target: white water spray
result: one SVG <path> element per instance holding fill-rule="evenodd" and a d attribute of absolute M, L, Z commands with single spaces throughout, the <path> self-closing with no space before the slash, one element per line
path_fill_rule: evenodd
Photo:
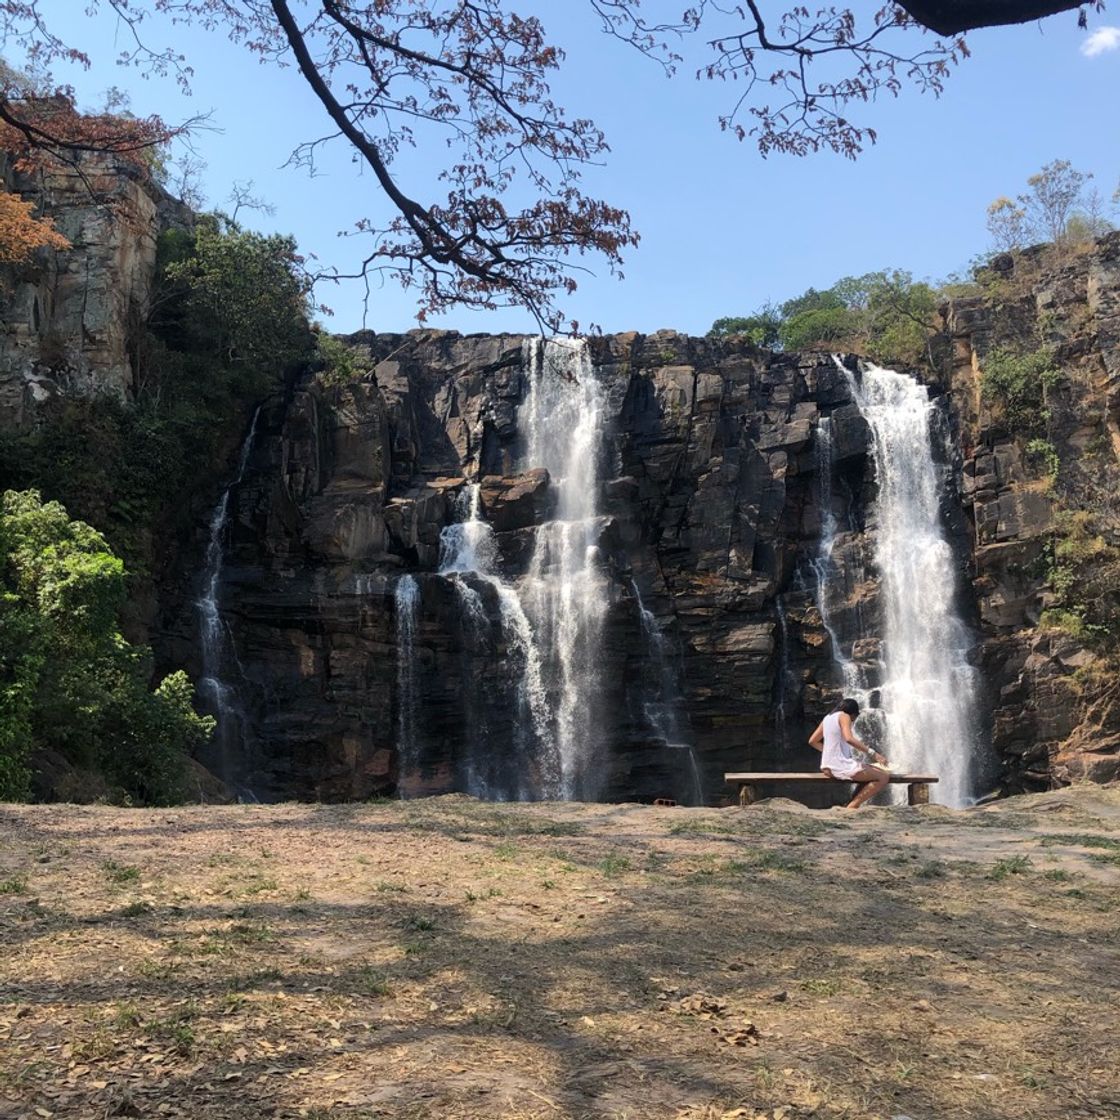
<path fill-rule="evenodd" d="M 691 786 L 691 803 L 698 806 L 705 805 L 703 780 L 689 734 L 681 717 L 683 707 L 678 673 L 675 668 L 668 641 L 656 617 L 644 606 L 636 584 L 632 584 L 632 589 L 637 603 L 645 645 L 644 652 L 651 670 L 652 688 L 647 687 L 643 707 L 644 715 L 654 733 L 669 750 L 686 752 Z"/>
<path fill-rule="evenodd" d="M 416 637 L 419 619 L 420 591 L 419 584 L 413 576 L 405 573 L 397 582 L 394 595 L 397 650 L 397 707 L 398 787 L 403 797 L 407 795 L 409 786 L 415 777 L 418 763 L 417 750 L 417 688 Z"/>
<path fill-rule="evenodd" d="M 842 690 L 846 696 L 853 696 L 864 705 L 866 695 L 865 682 L 859 666 L 844 652 L 832 615 L 832 601 L 845 590 L 846 578 L 833 556 L 836 541 L 837 525 L 832 508 L 832 447 L 831 418 L 823 415 L 818 422 L 815 445 L 815 462 L 817 478 L 817 503 L 820 510 L 821 524 L 817 556 L 809 563 L 814 576 L 814 596 L 822 624 L 828 634 L 834 663 L 840 671 Z"/>
<path fill-rule="evenodd" d="M 884 613 L 882 703 L 886 719 L 886 753 L 893 763 L 909 770 L 931 770 L 939 775 L 941 783 L 933 788 L 934 799 L 956 807 L 968 803 L 973 796 L 970 775 L 977 743 L 976 672 L 967 660 L 972 638 L 956 610 L 957 579 L 954 555 L 941 524 L 937 469 L 932 456 L 931 403 L 927 389 L 909 376 L 869 364 L 859 380 L 846 370 L 858 408 L 871 427 L 878 488 L 876 554 Z"/>
<path fill-rule="evenodd" d="M 227 654 L 231 652 L 228 633 L 221 616 L 221 584 L 231 493 L 243 480 L 254 441 L 260 410 L 259 405 L 253 414 L 249 430 L 241 448 L 236 474 L 224 491 L 210 519 L 208 543 L 205 558 L 202 596 L 194 603 L 199 622 L 202 663 L 202 677 L 199 683 L 200 691 L 210 699 L 217 722 L 216 738 L 221 754 L 219 762 L 223 778 L 230 778 L 233 760 L 230 756 L 233 748 L 241 744 L 233 742 L 233 724 L 243 722 L 236 706 L 235 688 L 223 676 Z"/>
<path fill-rule="evenodd" d="M 554 739 L 559 762 L 562 797 L 592 799 L 599 790 L 593 763 L 600 752 L 601 635 L 610 600 L 608 580 L 600 568 L 598 542 L 602 524 L 598 516 L 598 496 L 603 448 L 605 399 L 584 341 L 530 339 L 526 344 L 525 363 L 531 385 L 518 422 L 527 441 L 526 467 L 545 467 L 557 494 L 556 519 L 537 527 L 534 553 L 524 590 L 527 612 L 548 655 L 545 683 L 554 700 Z"/>
<path fill-rule="evenodd" d="M 492 589 L 498 604 L 499 618 L 517 688 L 516 714 L 525 736 L 522 746 L 527 751 L 537 746 L 538 796 L 551 799 L 562 795 L 559 759 L 550 747 L 549 712 L 543 677 L 542 661 L 533 629 L 516 591 L 501 578 L 496 569 L 496 547 L 491 526 L 480 517 L 480 485 L 471 482 L 459 497 L 462 520 L 443 529 L 440 542 L 440 573 L 453 581 L 461 603 L 463 621 L 477 634 L 484 633 L 491 625 L 481 593 L 468 582 L 468 577 Z M 479 764 L 473 752 L 486 749 L 487 744 L 471 744 L 467 792 L 483 798 L 497 795 L 482 775 L 487 768 Z M 527 796 L 530 791 L 522 785 L 520 795 Z"/>

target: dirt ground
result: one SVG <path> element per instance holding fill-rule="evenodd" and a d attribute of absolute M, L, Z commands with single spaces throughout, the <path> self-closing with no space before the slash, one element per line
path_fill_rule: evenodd
<path fill-rule="evenodd" d="M 1115 1117 L 1120 1111 L 1120 789 L 1078 788 L 958 812 L 935 807 L 810 811 L 785 800 L 723 810 L 563 804 L 493 806 L 458 797 L 367 805 L 194 807 L 160 811 L 68 806 L 0 806 L 0 1118 L 188 1117 L 192 1120 L 418 1118 L 754 1120 Z"/>

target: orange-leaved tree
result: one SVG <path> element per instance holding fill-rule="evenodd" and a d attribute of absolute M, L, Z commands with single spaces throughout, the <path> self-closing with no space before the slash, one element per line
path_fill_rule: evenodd
<path fill-rule="evenodd" d="M 70 248 L 70 242 L 55 229 L 52 221 L 48 218 L 37 218 L 34 214 L 34 204 L 0 188 L 0 264 L 20 265 L 30 260 L 38 250 L 46 248 L 60 250 Z"/>

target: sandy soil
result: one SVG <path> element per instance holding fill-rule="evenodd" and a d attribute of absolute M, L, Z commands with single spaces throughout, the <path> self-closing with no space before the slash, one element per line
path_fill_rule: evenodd
<path fill-rule="evenodd" d="M 1120 789 L 1078 788 L 955 813 L 938 807 L 812 812 L 782 800 L 723 810 L 586 805 L 491 806 L 459 798 L 354 806 L 243 806 L 131 811 L 111 808 L 0 806 L 0 1117 L 298 1118 L 672 1118 L 676 1120 L 835 1118 L 1104 1118 L 1120 1114 L 1120 893 Z"/>

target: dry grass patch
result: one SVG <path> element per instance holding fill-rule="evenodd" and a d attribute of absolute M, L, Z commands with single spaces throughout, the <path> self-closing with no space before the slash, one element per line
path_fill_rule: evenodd
<path fill-rule="evenodd" d="M 1099 1120 L 1120 1100 L 1113 1028 L 1120 963 L 1115 907 L 1120 875 L 1120 791 L 1076 790 L 960 813 L 934 808 L 812 813 L 780 802 L 722 811 L 586 805 L 483 806 L 462 798 L 355 806 L 252 806 L 144 811 L 60 806 L 0 808 L 10 837 L 1 854 L 0 933 L 0 1118 L 140 1116 L 187 1119 L 456 1120 L 799 1120 L 805 1118 L 952 1120 Z"/>

